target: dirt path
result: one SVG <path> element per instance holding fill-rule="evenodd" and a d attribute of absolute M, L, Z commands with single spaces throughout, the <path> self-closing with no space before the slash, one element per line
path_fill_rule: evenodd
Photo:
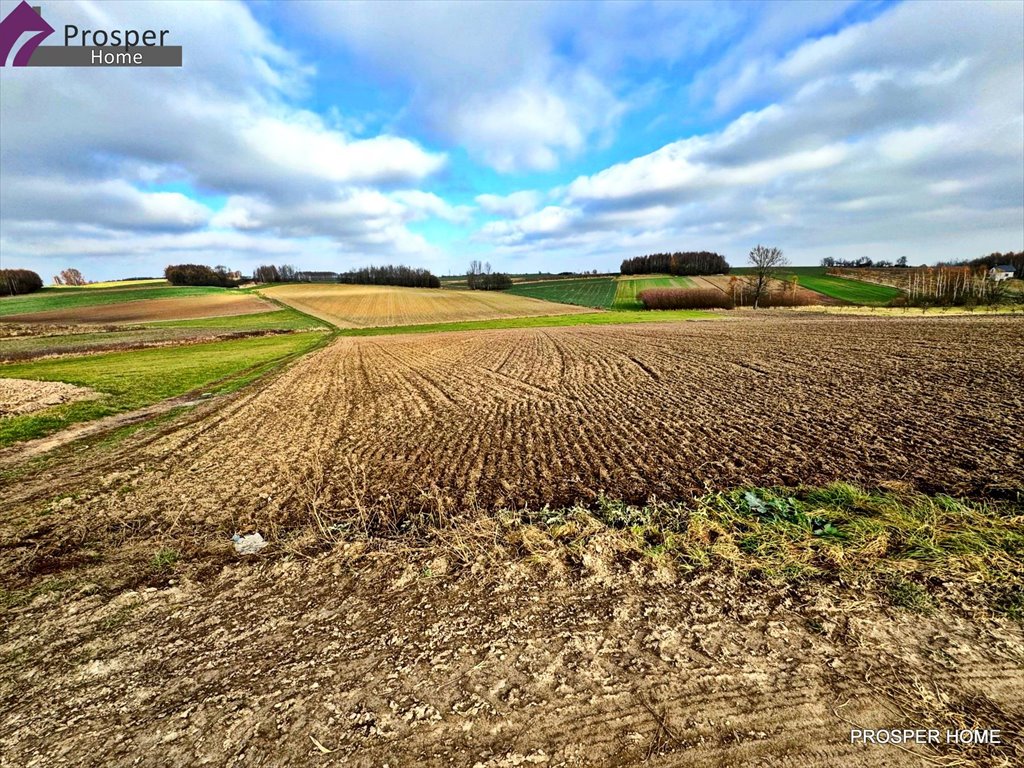
<path fill-rule="evenodd" d="M 619 766 L 790 765 L 794 766 L 1009 765 L 1024 758 L 1021 740 L 1024 630 L 993 619 L 974 622 L 946 613 L 923 617 L 888 612 L 866 595 L 802 594 L 745 587 L 718 575 L 685 582 L 666 572 L 589 570 L 578 577 L 507 563 L 483 563 L 458 575 L 446 574 L 444 561 L 412 562 L 399 558 L 366 566 L 332 554 L 320 560 L 230 564 L 211 581 L 116 594 L 45 594 L 27 606 L 7 611 L 0 638 L 0 764 L 14 766 L 318 765 L 331 766 Z M 1011 745 L 997 748 L 851 746 L 850 727 L 952 727 L 965 722 L 966 709 L 983 717 L 971 727 L 1000 728 Z"/>
<path fill-rule="evenodd" d="M 179 397 L 166 400 L 134 411 L 117 414 L 93 421 L 72 426 L 51 435 L 18 443 L 0 450 L 0 466 L 18 464 L 81 439 L 97 435 L 137 423 L 168 412 L 179 407 L 187 407 L 210 401 L 212 398 L 197 398 L 193 392 Z"/>

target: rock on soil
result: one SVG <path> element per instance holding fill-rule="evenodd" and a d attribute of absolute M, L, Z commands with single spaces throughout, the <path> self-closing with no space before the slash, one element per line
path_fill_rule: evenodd
<path fill-rule="evenodd" d="M 5 417 L 26 414 L 60 404 L 99 397 L 100 393 L 94 390 L 61 382 L 39 381 L 22 379 L 0 378 L 0 418 Z"/>

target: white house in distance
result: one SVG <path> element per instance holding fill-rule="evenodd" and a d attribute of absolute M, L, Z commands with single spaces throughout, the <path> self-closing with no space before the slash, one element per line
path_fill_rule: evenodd
<path fill-rule="evenodd" d="M 1013 277 L 1015 269 L 1012 265 L 999 265 L 991 268 L 988 272 L 989 278 L 995 281 L 1000 281 L 1009 279 Z"/>

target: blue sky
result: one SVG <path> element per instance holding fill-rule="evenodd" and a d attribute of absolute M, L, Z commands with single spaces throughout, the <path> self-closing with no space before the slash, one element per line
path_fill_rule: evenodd
<path fill-rule="evenodd" d="M 908 259 L 914 264 L 1024 248 L 1024 4 L 1011 2 L 559 3 L 120 2 L 42 2 L 44 16 L 54 27 L 169 29 L 168 42 L 184 46 L 182 69 L 86 69 L 0 68 L 0 263 L 31 268 L 46 276 L 73 265 L 92 279 L 158 274 L 167 263 L 194 261 L 250 270 L 261 263 L 291 263 L 304 268 L 342 270 L 371 263 L 401 262 L 454 274 L 478 257 L 505 271 L 615 270 L 623 257 L 664 250 L 717 250 L 737 265 L 757 242 L 780 246 L 795 264 L 814 264 L 824 256 Z M 0 0 L 4 16 L 15 3 Z"/>

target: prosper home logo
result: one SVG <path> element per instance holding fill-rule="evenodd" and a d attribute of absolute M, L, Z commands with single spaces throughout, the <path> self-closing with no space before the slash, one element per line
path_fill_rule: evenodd
<path fill-rule="evenodd" d="M 163 44 L 170 30 L 86 30 L 71 24 L 64 25 L 64 46 L 41 46 L 41 42 L 56 31 L 42 16 L 41 8 L 31 6 L 24 0 L 0 22 L 0 66 L 6 66 L 16 44 L 27 32 L 31 35 L 14 55 L 11 66 L 74 67 L 119 66 L 178 67 L 182 66 L 182 47 Z"/>

